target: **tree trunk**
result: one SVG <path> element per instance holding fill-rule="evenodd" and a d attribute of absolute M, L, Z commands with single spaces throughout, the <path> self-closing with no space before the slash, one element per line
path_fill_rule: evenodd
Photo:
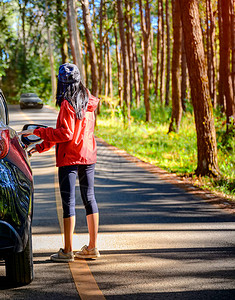
<path fill-rule="evenodd" d="M 154 40 L 153 31 L 153 29 L 151 25 L 151 21 L 150 24 L 150 36 L 149 53 L 149 63 L 148 61 L 149 69 L 149 83 L 151 88 L 153 81 L 154 83 L 153 68 L 153 63 L 152 52 Z"/>
<path fill-rule="evenodd" d="M 110 45 L 110 41 L 108 37 L 107 41 L 107 45 L 108 57 L 108 79 L 109 95 L 112 100 L 113 98 L 113 91 L 112 74 L 112 63 L 111 56 Z"/>
<path fill-rule="evenodd" d="M 161 12 L 162 8 L 161 6 L 161 2 L 162 1 L 158 0 L 158 21 L 157 38 L 157 62 L 156 71 L 155 88 L 155 93 L 158 99 L 159 93 L 158 89 L 159 83 L 160 63 L 161 45 L 160 40 L 161 42 L 161 30 L 162 32 L 161 23 L 161 18 L 162 14 Z"/>
<path fill-rule="evenodd" d="M 85 70 L 86 80 L 85 80 L 87 84 L 89 81 L 90 66 L 89 63 L 89 57 L 88 48 L 87 41 L 85 38 L 84 42 L 84 46 L 85 58 Z M 98 108 L 99 110 L 99 105 Z"/>
<path fill-rule="evenodd" d="M 96 13 L 96 9 L 95 0 L 92 0 L 92 1 L 88 1 L 89 3 L 91 2 L 92 6 L 91 4 L 91 11 L 90 16 L 92 24 L 93 30 L 93 40 L 96 41 L 98 40 L 97 29 L 97 24 Z M 104 8 L 105 10 L 105 7 Z"/>
<path fill-rule="evenodd" d="M 146 0 L 145 5 L 145 16 L 143 16 L 143 13 L 142 0 L 139 0 L 140 13 L 141 19 L 141 27 L 143 36 L 144 48 L 144 97 L 144 101 L 146 113 L 146 122 L 152 121 L 151 120 L 150 102 L 149 99 L 149 67 L 148 63 L 149 59 L 149 53 L 150 33 L 150 11 L 149 2 L 150 1 Z"/>
<path fill-rule="evenodd" d="M 148 63 L 149 85 L 149 95 L 151 90 L 152 84 L 153 82 L 154 84 L 153 67 L 153 59 L 152 54 L 153 50 L 153 38 L 154 40 L 153 33 L 153 29 L 151 25 L 151 14 L 150 7 L 151 5 L 149 1 L 149 17 L 146 21 L 146 23 L 148 19 L 149 25 L 146 27 L 149 27 L 149 44 L 148 48 L 149 52 L 148 57 Z"/>
<path fill-rule="evenodd" d="M 209 8 L 209 0 L 206 0 L 206 44 L 207 62 L 207 69 L 209 88 L 210 96 L 212 99 L 212 64 L 211 49 L 210 44 L 211 46 L 210 39 L 210 28 L 211 24 Z"/>
<path fill-rule="evenodd" d="M 142 79 L 144 76 L 144 71 L 145 73 L 144 68 L 144 62 L 145 64 L 144 57 L 144 43 L 143 36 L 140 35 L 141 52 L 141 59 L 142 73 Z M 143 80 L 142 81 L 143 83 Z"/>
<path fill-rule="evenodd" d="M 169 132 L 178 132 L 179 130 L 182 114 L 182 107 L 180 91 L 181 84 L 180 77 L 180 70 L 181 70 L 180 66 L 181 58 L 182 36 L 182 31 L 180 11 L 179 2 L 181 0 L 174 0 L 172 3 L 173 12 L 172 17 L 173 15 L 173 39 L 174 41 L 173 46 L 172 69 L 172 111 L 171 122 L 169 128 Z"/>
<path fill-rule="evenodd" d="M 165 86 L 165 36 L 164 15 L 163 4 L 163 0 L 161 0 L 161 8 L 162 6 L 161 14 L 161 18 L 162 26 L 161 24 L 162 29 L 161 34 L 161 58 L 160 75 L 160 100 L 162 105 L 164 101 L 163 98 Z"/>
<path fill-rule="evenodd" d="M 169 93 L 170 81 L 171 61 L 170 41 L 170 22 L 169 5 L 169 0 L 166 0 L 166 4 L 165 2 L 166 8 L 166 20 L 167 38 L 167 67 L 166 84 L 165 102 L 166 107 L 167 106 L 169 105 Z"/>
<path fill-rule="evenodd" d="M 68 49 L 65 36 L 63 22 L 63 11 L 62 0 L 56 0 L 56 9 L 57 31 L 59 36 L 60 48 L 62 63 L 63 64 L 69 61 L 68 56 Z"/>
<path fill-rule="evenodd" d="M 123 106 L 124 116 L 124 125 L 126 125 L 126 117 L 127 119 L 127 124 L 129 128 L 130 126 L 130 80 L 129 71 L 130 73 L 129 67 L 128 54 L 124 28 L 124 19 L 122 7 L 122 0 L 117 0 L 117 7 L 119 26 L 119 32 L 121 43 L 122 58 L 123 64 L 123 75 L 124 83 L 123 81 L 124 87 L 124 101 L 125 101 Z"/>
<path fill-rule="evenodd" d="M 235 18 L 234 14 L 235 14 L 234 8 L 234 4 L 235 4 L 234 0 L 231 0 L 231 38 L 232 56 L 232 74 L 233 92 L 233 96 L 235 96 Z"/>
<path fill-rule="evenodd" d="M 26 8 L 28 1 L 29 0 L 24 0 L 26 1 L 22 1 L 24 6 L 22 7 L 21 1 L 19 1 L 18 1 L 21 17 L 22 22 L 22 26 L 23 44 L 23 64 L 22 73 L 24 78 L 27 79 L 27 58 L 26 60 L 27 55 L 26 42 L 25 28 L 25 24 Z"/>
<path fill-rule="evenodd" d="M 77 19 L 75 7 L 75 1 L 77 0 L 67 0 L 67 16 L 69 32 L 70 41 L 70 45 L 73 59 L 73 63 L 77 65 L 80 71 L 82 80 L 85 84 L 85 71 L 82 56 L 81 44 L 79 34 L 79 32 L 77 28 Z"/>
<path fill-rule="evenodd" d="M 131 47 L 133 51 L 133 69 L 135 90 L 136 106 L 138 109 L 140 105 L 140 79 L 138 62 L 136 46 L 135 39 L 134 27 L 133 25 L 132 18 L 131 16 L 130 21 L 131 29 L 130 27 L 131 33 Z"/>
<path fill-rule="evenodd" d="M 216 108 L 217 103 L 216 84 L 216 61 L 215 42 L 215 19 L 213 11 L 212 6 L 211 0 L 209 0 L 209 4 L 210 22 L 210 40 L 211 58 L 212 58 L 211 63 L 212 81 L 212 99 L 214 108 Z"/>
<path fill-rule="evenodd" d="M 108 51 L 107 42 L 108 38 L 106 37 L 104 42 L 105 46 L 104 57 L 105 55 L 104 67 L 105 65 L 104 71 L 104 75 L 105 91 L 105 97 L 108 97 Z"/>
<path fill-rule="evenodd" d="M 102 91 L 102 85 L 103 67 L 103 33 L 103 0 L 101 0 L 100 3 L 100 10 L 99 15 L 100 19 L 99 36 L 99 94 L 101 97 Z"/>
<path fill-rule="evenodd" d="M 92 91 L 92 94 L 97 97 L 98 97 L 98 76 L 97 59 L 95 45 L 93 40 L 92 29 L 91 19 L 90 17 L 89 4 L 88 0 L 82 0 L 81 3 L 82 3 L 83 17 L 84 25 L 85 29 L 85 33 L 87 41 L 88 48 L 89 54 L 89 58 L 91 69 Z"/>
<path fill-rule="evenodd" d="M 182 42 L 181 65 L 181 101 L 182 107 L 184 112 L 186 112 L 186 107 L 187 89 L 187 65 L 185 49 L 184 44 L 184 40 L 182 35 Z"/>
<path fill-rule="evenodd" d="M 130 19 L 130 2 L 132 2 L 132 0 L 125 0 L 125 13 L 126 37 L 127 45 L 128 57 L 129 67 L 130 73 L 129 71 L 130 81 L 130 102 L 132 105 L 132 97 L 133 99 L 132 93 L 133 79 L 132 72 L 133 54 L 133 50 L 131 46 L 131 35 L 130 30 L 131 32 Z"/>
<path fill-rule="evenodd" d="M 121 69 L 121 60 L 118 41 L 117 32 L 116 26 L 114 26 L 115 41 L 116 49 L 117 69 L 118 67 L 118 89 L 120 102 L 119 103 L 122 108 L 123 105 L 123 73 Z"/>
<path fill-rule="evenodd" d="M 222 113 L 223 112 L 225 111 L 225 106 L 224 87 L 224 83 L 225 73 L 224 66 L 225 64 L 223 52 L 223 47 L 222 43 L 223 39 L 222 12 L 222 0 L 218 0 L 218 9 L 219 33 L 219 42 L 220 46 L 219 53 L 219 93 L 218 104 L 220 105 Z"/>
<path fill-rule="evenodd" d="M 221 42 L 223 59 L 224 63 L 223 67 L 224 69 L 224 91 L 226 102 L 226 108 L 227 126 L 231 123 L 235 124 L 235 106 L 233 94 L 232 81 L 230 70 L 230 50 L 231 50 L 230 46 L 231 30 L 230 5 L 230 1 L 224 1 L 222 7 L 222 17 L 223 35 L 223 39 Z"/>
<path fill-rule="evenodd" d="M 200 22 L 198 6 L 198 0 L 180 0 L 181 17 L 183 28 L 186 55 L 191 87 L 191 93 L 194 110 L 197 135 L 197 143 L 198 159 L 196 173 L 198 175 L 210 175 L 217 176 L 219 173 L 217 159 L 217 153 L 216 136 L 214 124 L 212 105 L 210 100 L 207 73 L 205 63 L 205 59 Z"/>
<path fill-rule="evenodd" d="M 47 36 L 48 42 L 48 48 L 50 64 L 51 73 L 51 77 L 52 95 L 52 99 L 54 103 L 56 96 L 56 77 L 54 67 L 54 59 L 51 40 L 49 24 L 48 25 L 48 21 L 46 21 Z M 48 5 L 46 0 L 45 5 L 45 12 L 46 18 L 47 20 L 48 12 Z"/>

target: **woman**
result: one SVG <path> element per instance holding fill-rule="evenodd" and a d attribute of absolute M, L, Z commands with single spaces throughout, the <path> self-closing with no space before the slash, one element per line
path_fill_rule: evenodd
<path fill-rule="evenodd" d="M 76 252 L 75 256 L 79 258 L 91 258 L 95 259 L 100 256 L 97 246 L 97 239 L 99 218 L 98 209 L 94 193 L 94 174 L 96 159 L 96 143 L 93 135 L 95 118 L 94 112 L 100 100 L 91 95 L 81 82 L 80 73 L 76 65 L 68 63 L 64 63 L 59 69 L 56 103 L 60 108 L 56 129 L 50 127 L 24 131 L 20 134 L 28 135 L 32 134 L 36 135 L 43 139 L 42 143 L 37 145 L 29 151 L 32 153 L 37 152 L 41 153 L 48 150 L 56 144 L 56 164 L 58 168 L 60 190 L 63 207 L 64 235 L 64 249 L 60 249 L 57 253 L 51 255 L 51 260 L 66 262 L 74 260 L 74 255 L 72 249 L 73 234 L 75 226 L 75 192 L 76 176 L 78 174 L 82 199 L 86 210 L 86 215 L 89 234 L 89 245 L 82 247 L 81 251 Z"/>

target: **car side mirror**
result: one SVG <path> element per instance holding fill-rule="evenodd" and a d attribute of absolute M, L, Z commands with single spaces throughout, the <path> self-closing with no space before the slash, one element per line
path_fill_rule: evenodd
<path fill-rule="evenodd" d="M 27 136 L 21 135 L 21 141 L 24 145 L 29 146 L 29 145 L 37 143 L 41 141 L 41 138 L 35 135 L 31 135 Z M 28 124 L 24 125 L 22 130 L 24 131 L 25 130 L 29 130 L 34 129 L 32 130 L 39 128 L 44 127 L 42 128 L 46 128 L 49 126 L 34 124 Z"/>

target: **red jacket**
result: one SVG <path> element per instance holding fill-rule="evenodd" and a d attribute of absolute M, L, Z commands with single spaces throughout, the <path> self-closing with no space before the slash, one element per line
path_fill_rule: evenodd
<path fill-rule="evenodd" d="M 96 146 L 96 142 L 94 136 L 94 131 L 95 117 L 94 112 L 98 104 L 99 99 L 91 95 L 90 94 L 86 115 L 81 121 L 77 117 L 74 108 L 65 99 L 61 104 L 60 111 L 57 120 L 56 129 L 50 127 L 46 128 L 41 128 L 35 129 L 33 133 L 45 140 L 40 144 L 36 144 L 36 150 L 40 153 L 48 150 L 56 144 L 56 166 L 59 167 L 80 164 L 92 164 L 96 162 L 96 155 L 97 151 Z"/>

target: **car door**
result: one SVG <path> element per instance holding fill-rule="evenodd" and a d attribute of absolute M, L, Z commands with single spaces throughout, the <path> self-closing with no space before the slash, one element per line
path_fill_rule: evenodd
<path fill-rule="evenodd" d="M 32 173 L 26 151 L 22 145 L 15 130 L 9 126 L 8 108 L 2 91 L 0 89 L 0 178 L 0 257 L 5 259 L 6 275 L 12 283 L 21 284 L 27 284 L 31 282 L 33 278 L 33 262 L 31 226 L 33 206 L 33 180 Z"/>

